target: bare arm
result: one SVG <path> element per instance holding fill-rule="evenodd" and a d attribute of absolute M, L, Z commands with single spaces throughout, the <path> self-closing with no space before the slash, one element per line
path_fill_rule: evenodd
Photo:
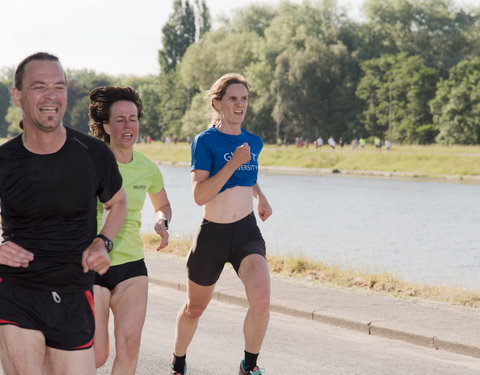
<path fill-rule="evenodd" d="M 112 239 L 117 235 L 123 225 L 127 211 L 127 198 L 123 186 L 108 202 L 104 203 L 104 206 L 107 211 L 107 214 L 105 222 L 100 233 L 106 236 L 107 238 Z M 100 274 L 104 274 L 110 266 L 107 249 L 105 247 L 103 240 L 99 238 L 95 238 L 92 242 L 82 254 L 82 266 L 85 273 L 91 270 L 98 272 Z"/>
<path fill-rule="evenodd" d="M 201 206 L 214 198 L 238 167 L 250 160 L 250 149 L 249 144 L 245 143 L 235 149 L 232 157 L 218 173 L 210 177 L 209 171 L 197 170 L 192 171 L 192 186 L 194 199 L 197 204 Z"/>
<path fill-rule="evenodd" d="M 165 189 L 163 188 L 160 192 L 153 194 L 149 194 L 152 203 L 156 214 L 157 220 L 154 226 L 155 232 L 159 234 L 162 240 L 160 244 L 157 249 L 158 251 L 164 248 L 168 245 L 169 234 L 165 226 L 165 222 L 162 218 L 167 218 L 170 223 L 172 216 L 172 211 L 170 203 Z"/>
<path fill-rule="evenodd" d="M 258 181 L 253 187 L 253 196 L 256 198 L 258 202 L 257 207 L 258 214 L 262 221 L 264 221 L 269 217 L 272 215 L 272 209 L 267 199 L 261 190 L 260 185 L 259 187 Z"/>

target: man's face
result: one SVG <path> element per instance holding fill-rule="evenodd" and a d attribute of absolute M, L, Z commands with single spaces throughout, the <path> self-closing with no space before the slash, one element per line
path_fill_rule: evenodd
<path fill-rule="evenodd" d="M 66 110 L 67 100 L 67 85 L 64 72 L 59 62 L 53 61 L 33 60 L 26 64 L 22 84 L 22 91 L 15 88 L 12 91 L 14 103 L 22 109 L 22 116 L 25 129 L 32 126 L 38 129 L 46 132 L 50 132 L 56 129 L 61 125 Z"/>

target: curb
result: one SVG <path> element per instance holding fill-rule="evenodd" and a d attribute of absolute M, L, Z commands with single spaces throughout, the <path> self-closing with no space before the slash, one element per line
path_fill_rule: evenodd
<path fill-rule="evenodd" d="M 346 329 L 374 336 L 407 342 L 415 345 L 454 353 L 468 356 L 480 359 L 480 341 L 478 346 L 464 344 L 449 340 L 444 340 L 435 336 L 424 335 L 397 329 L 390 328 L 382 325 L 382 321 L 370 321 L 364 322 L 332 316 L 321 310 L 308 311 L 284 306 L 279 304 L 271 303 L 270 311 L 305 319 Z M 248 306 L 246 298 L 237 296 L 228 292 L 228 289 L 219 290 L 214 292 L 213 299 L 217 301 L 237 305 L 244 307 Z M 186 291 L 186 285 L 183 283 L 171 282 L 157 279 L 157 278 L 150 276 L 148 281 L 153 284 L 175 289 L 179 291 Z"/>

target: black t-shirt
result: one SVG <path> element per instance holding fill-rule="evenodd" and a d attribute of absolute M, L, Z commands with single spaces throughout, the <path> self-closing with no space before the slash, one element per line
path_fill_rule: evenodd
<path fill-rule="evenodd" d="M 0 277 L 17 284 L 40 289 L 71 291 L 85 289 L 93 284 L 93 272 L 84 273 L 81 264 L 81 255 L 96 235 L 96 206 L 97 198 L 106 203 L 121 188 L 122 180 L 114 155 L 106 144 L 96 139 L 66 127 L 67 133 L 66 142 L 57 153 L 42 155 L 31 153 L 23 145 L 21 136 L 17 136 L 0 147 L 0 199 L 3 233 L 4 239 L 11 241 L 34 253 L 34 259 L 27 268 L 0 265 Z"/>

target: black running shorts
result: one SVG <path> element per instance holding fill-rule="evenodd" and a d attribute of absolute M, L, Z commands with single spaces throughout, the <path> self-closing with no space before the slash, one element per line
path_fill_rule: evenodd
<path fill-rule="evenodd" d="M 257 225 L 253 212 L 237 222 L 224 224 L 220 223 L 215 223 L 204 219 L 192 246 L 187 263 L 189 280 L 201 285 L 208 286 L 215 284 L 219 278 L 225 263 L 230 261 L 238 275 L 239 269 L 242 259 L 251 254 L 257 254 L 266 257 L 265 242 Z"/>
<path fill-rule="evenodd" d="M 48 347 L 63 350 L 80 350 L 92 347 L 95 328 L 93 295 L 91 290 L 63 293 L 59 291 L 49 291 L 27 288 L 7 282 L 0 278 L 0 324 L 14 325 L 21 328 L 37 330 L 43 333 Z"/>
<path fill-rule="evenodd" d="M 112 265 L 104 275 L 100 275 L 97 273 L 95 273 L 95 279 L 94 284 L 112 290 L 121 282 L 130 278 L 141 276 L 148 276 L 146 265 L 144 259 L 139 260 L 135 261 L 113 266 Z"/>

